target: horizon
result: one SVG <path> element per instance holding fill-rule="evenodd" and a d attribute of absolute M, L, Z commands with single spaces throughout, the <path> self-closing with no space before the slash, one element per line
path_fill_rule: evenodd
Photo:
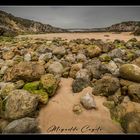
<path fill-rule="evenodd" d="M 31 20 L 43 23 L 44 24 L 48 24 L 55 27 L 69 29 L 82 29 L 101 28 L 108 27 L 114 24 L 130 21 L 140 21 L 140 17 L 139 13 L 140 9 L 140 6 L 104 6 L 106 7 L 100 6 L 0 6 L 0 10 L 12 14 L 13 16 Z"/>

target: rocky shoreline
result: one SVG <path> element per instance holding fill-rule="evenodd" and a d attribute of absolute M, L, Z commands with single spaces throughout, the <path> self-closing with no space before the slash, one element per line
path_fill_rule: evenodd
<path fill-rule="evenodd" d="M 49 99 L 53 97 L 60 86 L 60 78 L 73 78 L 72 89 L 73 93 L 77 94 L 88 86 L 92 87 L 92 93 L 87 93 L 80 98 L 80 104 L 73 107 L 73 113 L 76 113 L 80 115 L 82 108 L 89 110 L 98 108 L 94 100 L 93 96 L 103 96 L 107 98 L 107 101 L 103 103 L 110 111 L 111 118 L 120 123 L 125 133 L 140 133 L 139 123 L 140 124 L 140 56 L 140 42 L 135 37 L 125 42 L 121 40 L 106 41 L 91 39 L 79 39 L 67 41 L 60 38 L 54 38 L 53 40 L 24 38 L 0 37 L 0 110 L 0 133 L 39 133 L 38 123 L 36 119 L 39 111 L 43 106 L 47 106 Z"/>

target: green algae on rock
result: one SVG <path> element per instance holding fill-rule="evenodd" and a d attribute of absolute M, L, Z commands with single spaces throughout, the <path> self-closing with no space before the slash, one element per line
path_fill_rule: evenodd
<path fill-rule="evenodd" d="M 42 85 L 43 85 L 44 90 L 45 89 L 49 96 L 53 96 L 55 94 L 57 87 L 58 89 L 59 84 L 59 80 L 52 74 L 45 74 L 47 75 L 42 75 L 40 80 Z"/>
<path fill-rule="evenodd" d="M 23 88 L 24 89 L 28 91 L 33 94 L 36 94 L 39 98 L 39 102 L 43 104 L 47 104 L 49 96 L 48 98 L 48 94 L 45 90 L 45 88 L 44 90 L 40 82 L 41 81 L 33 81 L 35 82 L 26 83 Z"/>

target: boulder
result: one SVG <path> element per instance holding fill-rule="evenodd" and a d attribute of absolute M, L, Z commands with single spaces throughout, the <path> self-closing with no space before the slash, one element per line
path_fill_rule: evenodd
<path fill-rule="evenodd" d="M 19 80 L 30 81 L 34 81 L 40 79 L 41 75 L 43 75 L 45 73 L 45 69 L 43 65 L 35 62 L 21 62 L 15 65 L 11 68 L 9 68 L 6 72 L 4 76 L 4 80 L 7 81 L 15 81 Z"/>
<path fill-rule="evenodd" d="M 86 55 L 90 58 L 92 58 L 97 56 L 101 53 L 101 49 L 97 46 L 95 45 L 91 46 L 93 45 L 89 45 L 86 49 Z"/>
<path fill-rule="evenodd" d="M 58 89 L 59 84 L 59 80 L 56 78 L 55 77 L 53 74 L 45 74 L 47 75 L 42 75 L 41 78 L 41 82 L 43 86 L 43 87 L 49 95 L 50 96 L 54 95 L 56 91 L 57 87 Z"/>
<path fill-rule="evenodd" d="M 89 85 L 89 80 L 81 78 L 78 78 L 74 80 L 72 84 L 72 89 L 74 93 L 80 92 L 81 91 Z"/>
<path fill-rule="evenodd" d="M 132 101 L 140 103 L 140 84 L 131 84 L 133 85 L 129 85 L 128 88 L 128 94 L 130 98 Z"/>
<path fill-rule="evenodd" d="M 7 119 L 13 120 L 25 117 L 33 114 L 37 107 L 38 103 L 38 97 L 35 95 L 30 94 L 28 91 L 24 90 L 14 90 L 10 92 L 6 100 L 5 106 L 4 117 Z"/>
<path fill-rule="evenodd" d="M 71 78 L 75 78 L 76 77 L 76 73 L 81 69 L 82 69 L 82 65 L 83 67 L 82 63 L 76 63 L 78 64 L 73 64 L 71 67 L 69 75 Z"/>
<path fill-rule="evenodd" d="M 120 72 L 120 76 L 125 79 L 128 80 L 136 82 L 140 82 L 140 67 L 137 66 L 133 64 L 125 64 L 121 66 L 119 72 Z"/>
<path fill-rule="evenodd" d="M 76 78 L 81 78 L 89 80 L 91 80 L 91 73 L 86 69 L 80 69 L 76 74 Z"/>
<path fill-rule="evenodd" d="M 114 61 L 111 60 L 111 61 L 107 63 L 103 63 L 100 65 L 100 69 L 102 72 L 103 73 L 110 73 L 114 76 L 119 76 L 119 70 L 117 66 Z"/>
<path fill-rule="evenodd" d="M 110 109 L 111 118 L 119 122 L 121 122 L 122 118 L 128 113 L 133 112 L 140 112 L 140 104 L 130 101 L 130 100 L 128 96 L 125 96 L 121 104 L 118 104 L 114 107 Z"/>
<path fill-rule="evenodd" d="M 41 60 L 42 62 L 42 60 L 46 62 L 50 60 L 52 57 L 52 53 L 51 52 L 49 53 L 42 54 L 39 56 L 39 60 Z"/>
<path fill-rule="evenodd" d="M 4 65 L 1 67 L 0 74 L 4 75 L 2 74 L 5 74 L 6 70 L 7 72 L 8 66 L 6 65 Z"/>
<path fill-rule="evenodd" d="M 38 132 L 39 128 L 38 130 L 38 124 L 35 118 L 32 118 L 26 117 L 24 118 L 20 118 L 22 119 L 15 120 L 11 122 L 4 128 L 2 132 L 3 134 L 10 133 L 18 133 L 16 134 L 21 133 L 34 133 Z"/>
<path fill-rule="evenodd" d="M 125 53 L 125 51 L 119 48 L 117 48 L 108 53 L 108 55 L 112 58 L 118 58 L 122 59 Z"/>
<path fill-rule="evenodd" d="M 118 78 L 110 76 L 104 76 L 102 79 L 98 80 L 94 83 L 93 92 L 93 94 L 97 95 L 101 95 L 108 96 L 113 95 L 119 88 L 120 87 L 119 80 Z"/>
<path fill-rule="evenodd" d="M 80 53 L 79 53 L 76 58 L 78 62 L 85 62 L 86 60 L 86 56 L 84 54 Z"/>
<path fill-rule="evenodd" d="M 13 83 L 9 83 L 11 82 L 7 83 L 6 82 L 5 87 L 4 85 L 1 89 L 1 97 L 4 98 L 9 95 L 9 92 L 15 89 L 16 89 L 15 84 Z"/>
<path fill-rule="evenodd" d="M 31 61 L 31 55 L 32 54 L 28 53 L 24 55 L 24 61 L 28 61 L 27 62 Z"/>
<path fill-rule="evenodd" d="M 3 130 L 9 123 L 9 121 L 2 119 L 0 119 L 0 132 L 1 134 Z"/>
<path fill-rule="evenodd" d="M 30 82 L 25 84 L 23 88 L 24 89 L 28 91 L 33 94 L 37 95 L 39 99 L 39 102 L 43 104 L 47 104 L 48 102 L 48 98 L 49 100 L 48 94 L 45 90 L 44 88 L 43 90 L 43 88 L 40 81 L 33 81 L 35 82 Z"/>
<path fill-rule="evenodd" d="M 81 97 L 80 101 L 83 106 L 87 109 L 89 109 L 96 108 L 96 104 L 93 98 L 93 95 L 92 95 L 88 93 L 87 93 Z"/>
<path fill-rule="evenodd" d="M 69 54 L 65 56 L 65 60 L 71 63 L 74 63 L 76 59 L 74 54 Z"/>
<path fill-rule="evenodd" d="M 52 62 L 48 67 L 48 72 L 55 75 L 62 75 L 64 67 L 63 69 L 63 67 L 61 63 L 56 61 L 54 62 Z"/>
<path fill-rule="evenodd" d="M 55 55 L 64 56 L 66 52 L 65 48 L 63 47 L 56 47 L 54 48 L 52 53 Z"/>
<path fill-rule="evenodd" d="M 122 117 L 121 121 L 121 125 L 124 130 L 124 132 L 129 133 L 137 133 L 135 134 L 140 133 L 140 126 L 139 128 L 140 124 L 140 112 L 130 112 L 128 113 L 127 113 L 123 116 L 125 117 Z"/>
<path fill-rule="evenodd" d="M 15 55 L 13 51 L 9 50 L 10 51 L 4 51 L 2 54 L 3 59 L 8 60 L 12 59 L 14 56 Z"/>
<path fill-rule="evenodd" d="M 85 63 L 83 67 L 87 69 L 88 70 L 90 70 L 88 71 L 92 74 L 92 78 L 99 79 L 102 73 L 99 68 L 100 68 L 101 62 L 100 63 L 99 59 L 94 59 L 90 61 L 86 63 Z"/>

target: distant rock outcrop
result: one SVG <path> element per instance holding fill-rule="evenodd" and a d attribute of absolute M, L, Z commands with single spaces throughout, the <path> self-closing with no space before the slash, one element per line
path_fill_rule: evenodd
<path fill-rule="evenodd" d="M 51 26 L 52 25 L 46 24 L 42 24 L 42 23 L 31 20 L 25 19 L 18 17 L 16 17 L 11 14 L 7 13 L 3 11 L 0 11 L 0 35 L 9 36 L 18 34 L 35 33 L 47 33 L 54 32 L 52 33 L 57 32 L 68 32 L 67 30 Z"/>

